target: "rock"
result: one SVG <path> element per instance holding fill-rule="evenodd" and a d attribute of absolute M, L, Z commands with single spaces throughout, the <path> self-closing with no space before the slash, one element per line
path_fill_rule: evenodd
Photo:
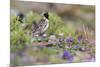
<path fill-rule="evenodd" d="M 50 43 L 54 45 L 57 45 L 59 41 L 58 40 L 55 35 L 51 35 L 49 38 L 48 43 Z"/>
<path fill-rule="evenodd" d="M 57 39 L 55 35 L 52 35 L 48 38 L 51 40 L 56 40 Z"/>

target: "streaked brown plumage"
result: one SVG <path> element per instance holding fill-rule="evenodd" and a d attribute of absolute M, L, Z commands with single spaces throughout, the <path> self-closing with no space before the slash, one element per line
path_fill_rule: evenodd
<path fill-rule="evenodd" d="M 44 12 L 44 17 L 38 22 L 40 23 L 33 22 L 32 29 L 32 33 L 33 35 L 37 34 L 40 35 L 44 33 L 48 28 L 49 26 L 48 13 L 47 11 L 45 14 Z"/>

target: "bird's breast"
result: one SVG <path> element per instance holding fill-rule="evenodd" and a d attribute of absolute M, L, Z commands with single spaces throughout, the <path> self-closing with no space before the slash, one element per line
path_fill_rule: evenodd
<path fill-rule="evenodd" d="M 42 31 L 43 32 L 44 32 L 48 29 L 49 25 L 49 21 L 47 20 L 46 20 L 43 26 Z"/>

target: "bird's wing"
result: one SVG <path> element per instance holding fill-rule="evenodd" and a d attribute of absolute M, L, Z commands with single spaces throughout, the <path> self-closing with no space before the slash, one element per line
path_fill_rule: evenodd
<path fill-rule="evenodd" d="M 38 23 L 34 23 L 33 26 L 33 33 L 41 33 L 45 31 L 45 26 L 46 28 L 47 23 L 45 19 L 41 19 Z"/>
<path fill-rule="evenodd" d="M 39 27 L 43 26 L 44 22 L 45 24 L 45 19 L 41 19 L 38 24 Z"/>
<path fill-rule="evenodd" d="M 34 21 L 32 27 L 32 33 L 35 33 L 38 28 L 39 28 L 37 23 Z"/>
<path fill-rule="evenodd" d="M 46 28 L 47 23 L 45 19 L 41 19 L 38 25 L 39 27 L 39 29 L 37 29 L 41 32 L 40 33 L 44 32 L 45 26 Z"/>
<path fill-rule="evenodd" d="M 32 27 L 32 33 L 35 33 L 40 32 L 41 29 L 44 21 L 46 20 L 42 19 L 37 23 L 34 21 Z"/>

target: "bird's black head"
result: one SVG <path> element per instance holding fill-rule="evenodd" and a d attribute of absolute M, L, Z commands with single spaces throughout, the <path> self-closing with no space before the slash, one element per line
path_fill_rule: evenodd
<path fill-rule="evenodd" d="M 18 18 L 19 16 L 18 21 L 20 21 L 22 23 L 24 22 L 22 21 L 24 18 L 25 17 L 23 13 L 18 13 L 17 16 Z"/>
<path fill-rule="evenodd" d="M 48 12 L 45 12 L 44 15 L 48 20 L 49 16 Z"/>
<path fill-rule="evenodd" d="M 22 19 L 24 18 L 24 14 L 22 13 L 18 13 L 17 17 L 18 16 L 21 20 Z"/>

